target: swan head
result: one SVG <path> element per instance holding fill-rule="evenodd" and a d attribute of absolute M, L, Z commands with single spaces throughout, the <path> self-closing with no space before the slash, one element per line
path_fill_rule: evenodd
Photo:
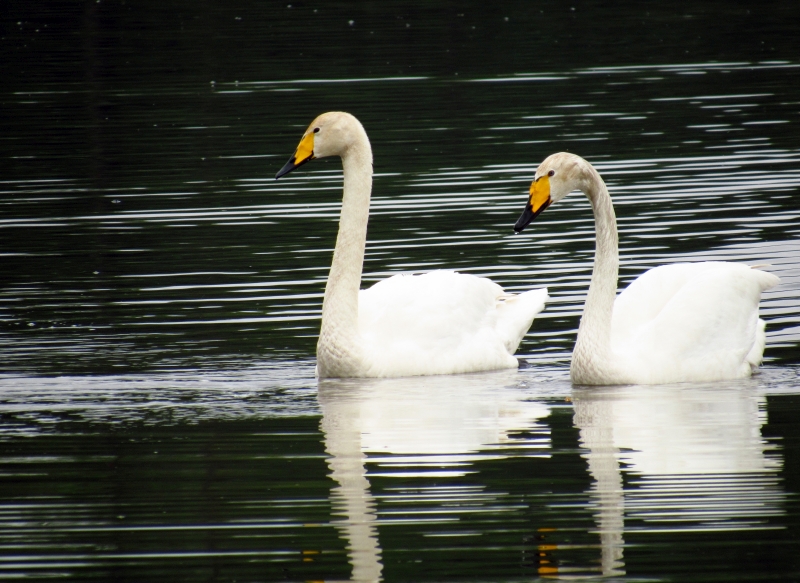
<path fill-rule="evenodd" d="M 522 214 L 514 226 L 515 232 L 520 232 L 542 212 L 552 204 L 559 201 L 575 189 L 585 190 L 584 180 L 589 176 L 591 165 L 582 158 L 573 154 L 563 152 L 552 155 L 545 159 L 536 170 L 535 176 L 530 188 L 529 200 Z"/>
<path fill-rule="evenodd" d="M 367 140 L 366 133 L 359 121 L 351 114 L 344 112 L 327 112 L 317 117 L 307 128 L 294 154 L 276 175 L 276 180 L 311 160 L 328 156 L 339 156 L 344 157 L 353 145 Z"/>

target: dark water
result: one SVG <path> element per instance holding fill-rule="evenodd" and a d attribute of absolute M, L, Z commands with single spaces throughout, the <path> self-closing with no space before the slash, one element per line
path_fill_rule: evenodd
<path fill-rule="evenodd" d="M 0 9 L 0 206 L 0 578 L 175 581 L 527 581 L 550 577 L 661 581 L 800 580 L 800 429 L 800 191 L 799 7 L 789 2 L 749 9 L 720 2 L 641 8 L 638 4 L 554 6 L 515 2 L 471 6 L 460 3 L 132 3 L 104 1 L 79 4 L 11 3 Z M 392 273 L 448 267 L 490 277 L 512 291 L 547 286 L 552 299 L 520 346 L 521 371 L 451 377 L 317 383 L 312 372 L 321 301 L 337 224 L 342 180 L 339 160 L 318 160 L 276 183 L 274 177 L 315 115 L 333 108 L 349 111 L 361 119 L 372 141 L 376 170 L 364 275 L 365 286 Z M 768 265 L 783 281 L 761 300 L 768 335 L 764 369 L 753 379 L 731 383 L 590 389 L 572 388 L 566 369 L 591 271 L 593 224 L 588 202 L 573 194 L 518 236 L 510 235 L 538 162 L 559 149 L 579 153 L 598 167 L 614 198 L 620 229 L 622 285 L 652 266 L 673 261 L 718 259 Z"/>

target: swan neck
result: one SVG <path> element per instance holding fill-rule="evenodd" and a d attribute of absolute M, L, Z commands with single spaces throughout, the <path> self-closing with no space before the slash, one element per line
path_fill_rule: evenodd
<path fill-rule="evenodd" d="M 582 190 L 591 202 L 595 220 L 596 238 L 595 256 L 592 276 L 579 329 L 575 352 L 590 351 L 605 362 L 610 362 L 611 346 L 611 323 L 614 303 L 616 296 L 619 266 L 617 223 L 612 201 L 604 182 L 595 169 L 589 166 Z"/>
<path fill-rule="evenodd" d="M 357 365 L 358 355 L 358 299 L 364 258 L 372 181 L 372 156 L 369 142 L 365 133 L 361 139 L 352 143 L 342 155 L 343 169 L 343 198 L 337 238 L 323 302 L 321 330 L 318 345 L 318 363 L 320 376 L 352 376 L 349 368 Z M 331 362 L 326 356 L 330 352 L 333 359 L 340 362 Z"/>

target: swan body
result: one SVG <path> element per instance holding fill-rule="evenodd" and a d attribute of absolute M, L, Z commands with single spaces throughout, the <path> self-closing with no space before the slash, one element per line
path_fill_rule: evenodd
<path fill-rule="evenodd" d="M 619 262 L 617 226 L 612 201 L 602 178 L 586 160 L 570 153 L 558 153 L 547 158 L 538 168 L 530 190 L 530 200 L 514 229 L 519 232 L 544 210 L 574 190 L 581 190 L 591 201 L 596 225 L 596 249 L 594 267 L 570 367 L 573 383 L 591 385 L 630 384 L 657 384 L 694 381 L 711 381 L 747 377 L 761 363 L 765 344 L 765 323 L 757 316 L 761 293 L 779 284 L 779 277 L 741 264 L 725 262 L 678 263 L 647 270 L 616 298 Z"/>
<path fill-rule="evenodd" d="M 437 271 L 420 275 L 396 275 L 360 291 L 372 181 L 372 152 L 366 132 L 355 116 L 342 112 L 328 112 L 317 117 L 306 131 L 294 155 L 277 174 L 277 179 L 314 158 L 336 155 L 341 157 L 343 166 L 343 201 L 336 244 L 323 302 L 321 327 L 317 348 L 317 373 L 320 378 L 387 377 L 463 373 L 517 367 L 519 363 L 513 354 L 547 299 L 547 289 L 533 290 L 517 295 L 505 293 L 501 287 L 485 278 L 448 271 Z"/>

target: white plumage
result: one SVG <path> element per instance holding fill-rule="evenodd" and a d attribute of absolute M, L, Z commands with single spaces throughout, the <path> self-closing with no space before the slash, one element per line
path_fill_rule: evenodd
<path fill-rule="evenodd" d="M 582 190 L 592 203 L 596 226 L 597 245 L 593 272 L 571 364 L 571 377 L 575 383 L 593 385 L 638 383 L 645 384 L 732 379 L 749 376 L 762 360 L 765 343 L 764 322 L 757 317 L 761 293 L 779 283 L 779 277 L 741 264 L 725 262 L 679 263 L 647 270 L 616 298 L 619 259 L 616 220 L 610 196 L 600 176 L 588 162 L 574 154 L 560 153 L 549 157 L 538 168 L 531 189 L 531 200 L 514 228 L 519 232 L 542 211 L 574 190 Z"/>
<path fill-rule="evenodd" d="M 547 299 L 547 289 L 532 290 L 519 295 L 505 293 L 501 287 L 485 278 L 448 271 L 437 271 L 420 275 L 396 275 L 359 292 L 364 256 L 372 179 L 372 152 L 366 133 L 356 118 L 344 112 L 328 112 L 314 120 L 304 135 L 294 155 L 279 173 L 278 178 L 313 158 L 334 155 L 342 157 L 344 179 L 343 198 L 338 235 L 324 298 L 320 336 L 317 346 L 317 372 L 320 378 L 388 377 L 461 373 L 516 367 L 518 363 L 513 354 Z"/>
<path fill-rule="evenodd" d="M 500 286 L 488 279 L 449 271 L 436 271 L 420 275 L 395 275 L 359 293 L 359 328 L 371 376 L 398 376 L 432 374 L 434 370 L 450 373 L 470 372 L 518 366 L 517 360 L 512 356 L 530 326 L 533 316 L 543 309 L 547 296 L 546 290 L 532 290 L 519 295 L 506 294 Z"/>
<path fill-rule="evenodd" d="M 621 293 L 614 303 L 611 327 L 611 344 L 615 353 L 625 355 L 628 367 L 639 382 L 658 383 L 679 380 L 708 381 L 749 376 L 761 361 L 765 344 L 765 323 L 757 317 L 761 292 L 780 282 L 776 276 L 744 265 L 726 262 L 675 263 L 655 268 L 646 272 Z"/>

